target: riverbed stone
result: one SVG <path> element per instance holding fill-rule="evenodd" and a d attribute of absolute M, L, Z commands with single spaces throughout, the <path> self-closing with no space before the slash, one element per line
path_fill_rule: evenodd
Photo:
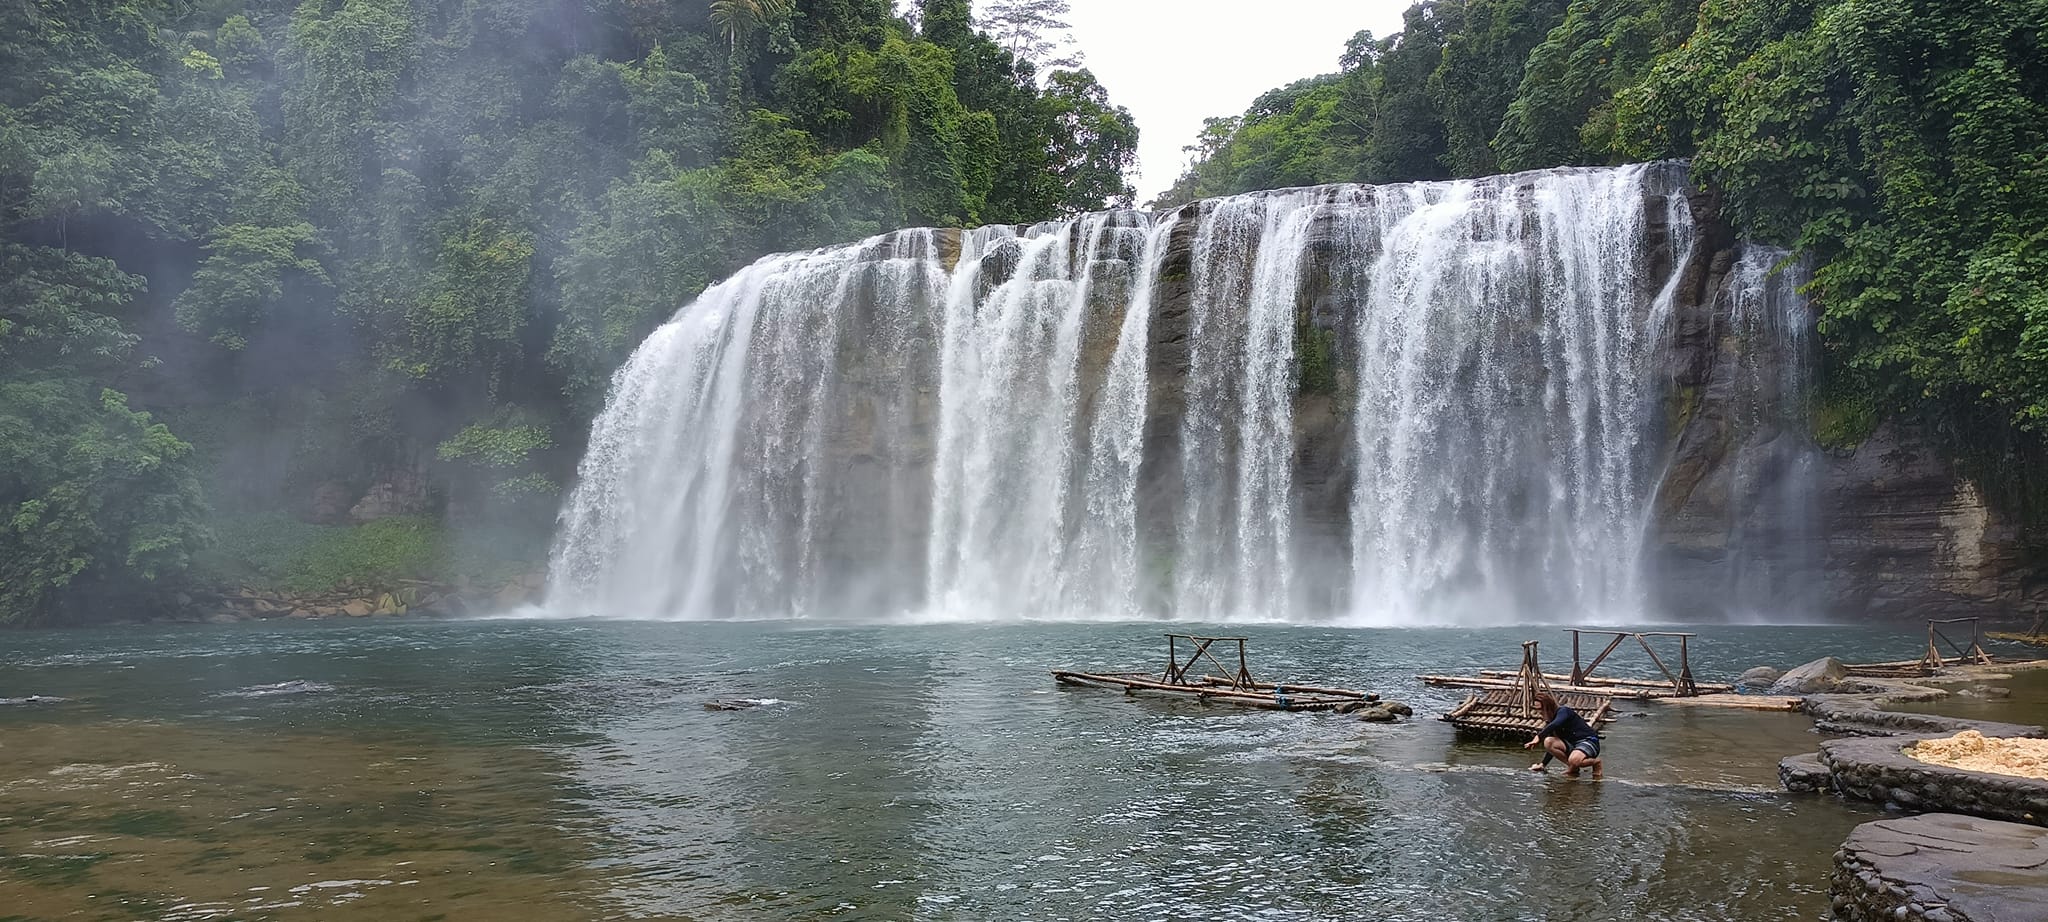
<path fill-rule="evenodd" d="M 1829 656 L 1808 663 L 1786 672 L 1770 686 L 1769 693 L 1779 695 L 1806 695 L 1829 690 L 1841 684 L 1848 675 L 1847 666 L 1839 659 Z"/>
<path fill-rule="evenodd" d="M 2037 922 L 2048 918 L 2048 829 L 1974 817 L 1938 813 L 1882 820 L 1857 826 L 1836 854 L 1830 889 L 1835 918 L 1844 922 Z"/>

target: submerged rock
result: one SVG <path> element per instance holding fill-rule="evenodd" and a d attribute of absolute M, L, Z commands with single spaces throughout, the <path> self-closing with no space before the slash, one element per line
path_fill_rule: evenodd
<path fill-rule="evenodd" d="M 767 698 L 726 698 L 724 699 L 714 699 L 704 702 L 703 706 L 705 710 L 718 711 L 731 711 L 746 710 L 781 703 L 779 699 Z"/>

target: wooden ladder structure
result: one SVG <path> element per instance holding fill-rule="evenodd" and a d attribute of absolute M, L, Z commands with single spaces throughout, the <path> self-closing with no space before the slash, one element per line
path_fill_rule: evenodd
<path fill-rule="evenodd" d="M 1247 637 L 1211 637 L 1168 633 L 1168 655 L 1161 681 L 1171 685 L 1212 684 L 1202 682 L 1203 675 L 1197 672 L 1195 684 L 1189 682 L 1190 672 L 1204 659 L 1215 668 L 1214 677 L 1233 690 L 1252 690 L 1257 684 L 1248 669 L 1246 647 Z M 1236 647 L 1236 665 L 1234 670 L 1210 651 L 1211 646 L 1220 642 L 1227 644 L 1234 642 Z M 1183 661 L 1180 655 L 1178 643 L 1182 639 L 1193 645 Z"/>
<path fill-rule="evenodd" d="M 1633 638 L 1669 683 L 1670 690 L 1678 697 L 1692 697 L 1702 693 L 1692 673 L 1689 661 L 1689 641 L 1693 634 L 1682 632 L 1636 632 L 1574 629 L 1567 629 L 1572 636 L 1573 662 L 1570 684 L 1574 686 L 1601 684 L 1604 680 L 1593 680 L 1593 672 L 1628 639 Z M 1581 665 L 1581 634 L 1612 636 L 1610 642 L 1589 664 Z M 1672 671 L 1648 640 L 1653 637 L 1676 637 L 1678 642 L 1677 671 Z"/>
<path fill-rule="evenodd" d="M 1922 661 L 1923 668 L 1930 672 L 1940 669 L 1951 663 L 1944 656 L 1941 648 L 1945 646 L 1955 657 L 1954 662 L 1990 665 L 1993 659 L 1982 647 L 1983 632 L 1978 617 L 1927 620 L 1927 646 Z M 1966 644 L 1950 636 L 1943 627 L 1967 624 L 1970 632 Z M 2037 620 L 2036 629 L 2040 626 Z"/>
<path fill-rule="evenodd" d="M 1612 719 L 1612 696 L 1602 693 L 1582 690 L 1560 691 L 1553 688 L 1540 666 L 1537 641 L 1524 641 L 1522 662 L 1509 688 L 1481 688 L 1471 693 L 1464 702 L 1442 717 L 1463 734 L 1507 737 L 1536 734 L 1547 723 L 1535 701 L 1537 693 L 1548 693 L 1562 705 L 1573 708 L 1596 728 Z"/>

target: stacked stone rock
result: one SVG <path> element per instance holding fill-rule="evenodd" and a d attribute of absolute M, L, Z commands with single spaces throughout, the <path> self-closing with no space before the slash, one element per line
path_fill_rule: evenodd
<path fill-rule="evenodd" d="M 1904 751 L 1921 740 L 1944 738 L 1967 729 L 1998 738 L 2040 738 L 2047 735 L 2041 727 L 1880 710 L 1871 694 L 1809 694 L 1803 705 L 1822 731 L 1852 735 L 1823 742 L 1819 752 L 1786 757 L 1778 767 L 1782 785 L 1793 792 L 1827 792 L 1880 804 L 1888 810 L 1919 815 L 1859 825 L 1836 855 L 1831 891 L 1835 918 L 1849 922 L 2003 922 L 2007 920 L 2048 920 L 2048 812 L 2048 781 L 1962 769 L 1915 760 Z M 1852 682 L 1829 661 L 1818 661 L 1785 674 L 1820 689 L 1855 690 Z M 1882 693 L 1886 700 L 1941 695 L 1934 689 L 1891 688 Z"/>
<path fill-rule="evenodd" d="M 1830 896 L 1835 917 L 1850 922 L 2007 922 L 2048 919 L 2048 829 L 1950 814 L 1926 814 L 1859 825 L 1836 854 Z"/>

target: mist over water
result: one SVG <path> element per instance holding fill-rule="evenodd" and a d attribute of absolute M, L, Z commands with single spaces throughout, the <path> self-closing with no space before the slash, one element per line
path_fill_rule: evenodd
<path fill-rule="evenodd" d="M 618 374 L 559 523 L 548 608 L 560 614 L 692 620 L 744 617 L 1125 618 L 1407 624 L 1654 619 L 1653 499 L 1667 456 L 1675 301 L 1703 256 L 1679 165 L 1657 164 L 1386 186 L 1326 186 L 1213 200 L 1163 215 L 1116 211 L 1027 227 L 902 231 L 843 247 L 768 257 L 709 290 L 651 335 Z M 1731 510 L 1726 582 L 1736 593 L 1779 598 L 1801 569 L 1780 563 L 1788 547 L 1811 548 L 1818 463 L 1805 434 L 1808 314 L 1776 252 L 1747 246 L 1714 313 L 1737 351 L 1737 445 L 1730 502 L 1769 505 Z"/>

